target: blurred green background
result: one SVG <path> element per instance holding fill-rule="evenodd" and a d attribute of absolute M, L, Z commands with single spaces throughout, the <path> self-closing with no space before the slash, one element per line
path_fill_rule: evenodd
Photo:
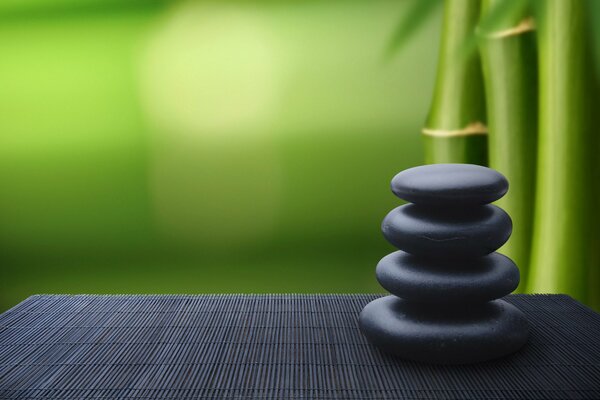
<path fill-rule="evenodd" d="M 384 215 L 399 202 L 389 191 L 389 181 L 396 172 L 423 162 L 420 132 L 432 95 L 439 36 L 439 15 L 427 22 L 392 61 L 384 61 L 384 50 L 406 3 L 394 1 L 218 1 L 6 0 L 0 3 L 0 305 L 2 311 L 35 293 L 349 292 L 382 292 L 374 277 L 375 264 L 392 249 L 381 236 L 379 226 Z"/>

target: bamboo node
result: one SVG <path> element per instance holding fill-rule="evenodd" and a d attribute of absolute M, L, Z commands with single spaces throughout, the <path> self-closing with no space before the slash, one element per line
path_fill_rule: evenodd
<path fill-rule="evenodd" d="M 458 137 L 467 136 L 482 135 L 486 135 L 488 132 L 487 126 L 481 122 L 477 121 L 467 125 L 467 126 L 461 129 L 447 130 L 449 129 L 437 129 L 423 128 L 421 133 L 427 136 L 440 137 Z"/>
<path fill-rule="evenodd" d="M 527 17 L 520 22 L 516 26 L 498 31 L 489 33 L 484 33 L 483 36 L 489 39 L 499 39 L 503 38 L 517 35 L 532 31 L 536 29 L 535 20 L 531 17 Z"/>

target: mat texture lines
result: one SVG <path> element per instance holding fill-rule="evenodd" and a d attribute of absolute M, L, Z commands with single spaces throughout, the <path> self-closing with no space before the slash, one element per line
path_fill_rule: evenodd
<path fill-rule="evenodd" d="M 515 295 L 505 298 L 525 313 L 532 326 L 531 341 L 517 354 L 497 361 L 465 366 L 435 366 L 403 361 L 384 354 L 366 342 L 357 327 L 358 314 L 365 304 L 380 295 L 40 295 L 32 296 L 0 316 L 0 399 L 375 399 L 600 399 L 600 316 L 565 295 Z"/>

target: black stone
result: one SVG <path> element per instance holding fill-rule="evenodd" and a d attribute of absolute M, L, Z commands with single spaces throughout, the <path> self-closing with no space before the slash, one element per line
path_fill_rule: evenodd
<path fill-rule="evenodd" d="M 387 352 L 405 359 L 438 364 L 460 364 L 480 362 L 501 357 L 513 353 L 526 343 L 529 332 L 529 326 L 522 312 L 513 306 L 502 300 L 487 302 L 480 305 L 466 306 L 456 309 L 450 309 L 438 306 L 424 307 L 420 304 L 412 303 L 394 296 L 387 296 L 369 303 L 360 314 L 359 321 L 360 329 L 370 342 Z"/>
<path fill-rule="evenodd" d="M 413 301 L 433 303 L 480 303 L 499 298 L 504 296 L 516 289 L 519 283 L 519 271 L 516 265 L 507 257 L 498 253 L 493 253 L 483 257 L 452 262 L 444 260 L 427 259 L 409 254 L 402 251 L 397 251 L 384 257 L 378 264 L 376 270 L 376 275 L 380 285 L 393 294 L 402 298 Z"/>
<path fill-rule="evenodd" d="M 529 326 L 522 313 L 514 307 L 499 299 L 508 294 L 519 285 L 519 270 L 509 258 L 494 252 L 508 240 L 512 230 L 512 220 L 502 209 L 487 203 L 497 200 L 507 191 L 508 183 L 502 175 L 490 169 L 474 165 L 440 164 L 414 168 L 400 173 L 392 180 L 392 190 L 400 197 L 416 203 L 398 207 L 390 212 L 382 221 L 382 231 L 387 240 L 401 250 L 384 257 L 377 265 L 376 276 L 381 285 L 394 295 L 370 302 L 362 311 L 359 320 L 360 329 L 370 342 L 384 351 L 407 359 L 432 363 L 459 364 L 484 361 L 510 354 L 525 344 L 529 333 Z"/>
<path fill-rule="evenodd" d="M 391 182 L 391 187 L 394 194 L 404 200 L 417 204 L 441 206 L 468 205 L 482 205 L 498 200 L 508 191 L 508 182 L 504 176 L 495 170 L 477 165 L 463 164 L 433 164 L 404 170 L 396 175 Z"/>
<path fill-rule="evenodd" d="M 383 234 L 389 242 L 398 248 L 412 254 L 426 257 L 461 258 L 479 257 L 495 251 L 507 241 L 512 231 L 512 223 L 510 217 L 501 209 L 492 205 L 475 206 L 463 209 L 453 209 L 434 208 L 412 204 L 408 204 L 394 209 L 384 218 L 382 225 Z"/>

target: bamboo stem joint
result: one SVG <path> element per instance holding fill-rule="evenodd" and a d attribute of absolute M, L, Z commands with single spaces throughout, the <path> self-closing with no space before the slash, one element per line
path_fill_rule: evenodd
<path fill-rule="evenodd" d="M 444 129 L 435 129 L 423 128 L 421 133 L 427 136 L 440 137 L 457 137 L 479 135 L 485 135 L 488 133 L 487 126 L 481 122 L 477 121 L 469 124 L 465 127 L 461 129 L 450 130 Z"/>
<path fill-rule="evenodd" d="M 488 33 L 482 33 L 477 29 L 477 33 L 486 38 L 491 39 L 499 39 L 526 33 L 535 30 L 536 28 L 534 19 L 530 17 L 524 19 L 517 25 L 511 28 L 504 29 L 499 31 Z"/>

